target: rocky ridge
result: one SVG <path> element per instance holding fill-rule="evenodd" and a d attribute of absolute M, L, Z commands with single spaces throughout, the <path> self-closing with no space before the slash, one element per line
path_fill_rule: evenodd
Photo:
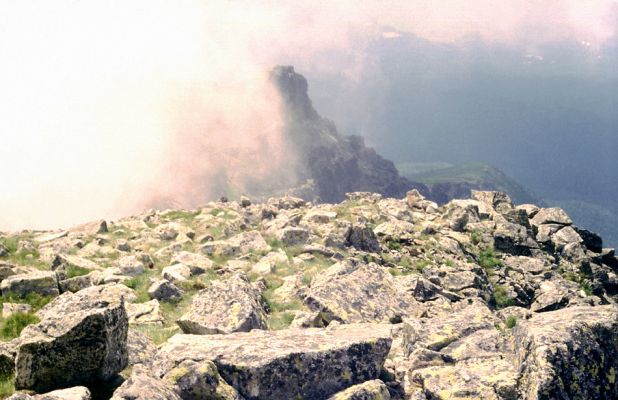
<path fill-rule="evenodd" d="M 513 204 L 508 196 L 498 192 L 472 192 L 472 199 L 454 200 L 440 207 L 413 190 L 401 199 L 365 192 L 350 193 L 342 203 L 317 205 L 289 196 L 254 204 L 251 200 L 211 202 L 196 210 L 156 210 L 116 221 L 99 221 L 64 231 L 0 234 L 0 287 L 4 312 L 0 324 L 0 369 L 2 394 L 13 399 L 444 399 L 593 399 L 618 397 L 616 374 L 618 367 L 618 259 L 599 236 L 575 225 L 562 209 Z"/>

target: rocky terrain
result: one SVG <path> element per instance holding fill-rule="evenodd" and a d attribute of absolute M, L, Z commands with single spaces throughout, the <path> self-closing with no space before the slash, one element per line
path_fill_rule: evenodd
<path fill-rule="evenodd" d="M 575 226 L 565 211 L 528 204 L 515 206 L 506 195 L 496 192 L 473 192 L 471 200 L 453 200 L 440 208 L 413 189 L 402 198 L 387 198 L 375 193 L 354 192 L 340 203 L 315 205 L 294 197 L 272 198 L 261 204 L 249 200 L 211 202 L 198 209 L 152 211 L 116 221 L 98 221 L 63 231 L 7 233 L 0 235 L 0 288 L 2 295 L 0 370 L 2 395 L 14 399 L 170 399 L 359 399 L 617 399 L 618 341 L 618 262 L 613 249 L 604 248 L 600 236 Z"/>

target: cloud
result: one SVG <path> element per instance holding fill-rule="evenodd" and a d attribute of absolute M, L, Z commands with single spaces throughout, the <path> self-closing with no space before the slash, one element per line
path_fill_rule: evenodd
<path fill-rule="evenodd" d="M 353 82 L 373 56 L 366 50 L 375 36 L 398 38 L 399 32 L 409 32 L 431 41 L 454 43 L 474 34 L 486 41 L 530 46 L 530 53 L 543 42 L 571 38 L 597 47 L 615 34 L 616 1 L 586 2 L 571 0 L 495 2 L 489 0 L 337 1 L 170 1 L 152 0 L 117 1 L 56 0 L 0 3 L 0 152 L 2 191 L 0 198 L 0 229 L 62 227 L 99 217 L 115 218 L 147 207 L 171 205 L 194 206 L 214 196 L 228 184 L 241 188 L 267 176 L 285 183 L 293 179 L 284 167 L 295 157 L 285 148 L 277 95 L 268 84 L 265 75 L 273 65 L 292 63 L 311 70 L 336 71 Z"/>

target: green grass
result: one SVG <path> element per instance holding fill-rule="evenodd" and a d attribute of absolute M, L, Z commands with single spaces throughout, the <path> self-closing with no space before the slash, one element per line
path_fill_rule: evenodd
<path fill-rule="evenodd" d="M 173 325 L 168 325 L 162 326 L 151 324 L 142 324 L 138 325 L 132 326 L 132 328 L 144 334 L 150 338 L 157 346 L 165 342 L 171 337 L 175 334 L 180 332 L 180 330 L 177 326 Z"/>
<path fill-rule="evenodd" d="M 397 239 L 392 239 L 387 241 L 386 242 L 386 246 L 391 250 L 400 250 L 402 246 L 401 245 L 400 241 Z"/>
<path fill-rule="evenodd" d="M 274 237 L 268 237 L 266 240 L 267 244 L 274 250 L 278 249 L 283 248 L 283 243 L 278 238 Z"/>
<path fill-rule="evenodd" d="M 40 269 L 48 267 L 44 262 L 40 260 L 40 253 L 36 248 L 30 249 L 23 249 L 19 250 L 19 242 L 24 241 L 32 242 L 34 245 L 32 234 L 21 234 L 0 238 L 0 244 L 6 249 L 9 254 L 1 258 L 13 264 L 33 266 Z"/>
<path fill-rule="evenodd" d="M 500 309 L 515 305 L 515 301 L 508 297 L 508 289 L 504 286 L 498 285 L 494 287 L 494 298 L 496 309 Z"/>
<path fill-rule="evenodd" d="M 134 290 L 137 297 L 136 303 L 142 303 L 146 302 L 150 300 L 148 293 L 148 289 L 150 286 L 150 278 L 155 272 L 150 272 L 150 271 L 136 277 L 131 278 L 122 282 L 126 286 Z"/>
<path fill-rule="evenodd" d="M 508 329 L 510 329 L 514 328 L 517 323 L 517 317 L 515 316 L 510 316 L 506 318 L 505 324 Z"/>
<path fill-rule="evenodd" d="M 39 294 L 34 292 L 30 292 L 24 297 L 20 297 L 15 294 L 10 294 L 4 295 L 0 297 L 0 308 L 3 303 L 9 303 L 28 304 L 32 307 L 35 312 L 44 306 L 52 300 L 52 297 L 48 296 L 43 296 Z"/>
<path fill-rule="evenodd" d="M 69 264 L 66 269 L 66 273 L 67 279 L 68 279 L 80 276 L 86 275 L 92 271 L 88 269 L 70 264 Z"/>
<path fill-rule="evenodd" d="M 565 279 L 579 284 L 580 289 L 588 296 L 592 296 L 592 288 L 587 276 L 583 273 L 566 272 L 564 275 Z"/>
<path fill-rule="evenodd" d="M 162 216 L 168 221 L 181 221 L 188 224 L 192 222 L 197 216 L 201 214 L 200 210 L 193 211 L 179 210 L 175 210 L 167 212 Z"/>
<path fill-rule="evenodd" d="M 0 323 L 0 337 L 4 340 L 10 340 L 15 338 L 19 336 L 24 328 L 30 324 L 34 324 L 39 322 L 39 318 L 33 313 L 23 313 L 19 312 L 9 316 Z"/>
<path fill-rule="evenodd" d="M 11 374 L 11 375 L 0 378 L 0 399 L 3 399 L 8 397 L 14 393 L 15 392 L 14 381 L 14 377 L 12 373 Z"/>
<path fill-rule="evenodd" d="M 472 243 L 475 245 L 477 245 L 481 243 L 482 241 L 482 235 L 480 231 L 478 230 L 473 230 L 470 235 Z"/>

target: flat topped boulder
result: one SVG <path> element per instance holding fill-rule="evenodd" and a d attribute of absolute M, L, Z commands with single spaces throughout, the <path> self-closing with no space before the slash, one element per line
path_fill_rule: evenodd
<path fill-rule="evenodd" d="M 572 225 L 573 221 L 563 209 L 556 207 L 550 208 L 543 208 L 539 210 L 531 220 L 531 223 L 536 226 L 546 224 Z"/>
<path fill-rule="evenodd" d="M 153 367 L 156 375 L 162 377 L 185 359 L 197 362 L 214 362 L 221 376 L 247 400 L 270 399 L 324 399 L 353 385 L 377 378 L 391 346 L 391 324 L 351 324 L 325 329 L 290 329 L 278 331 L 265 331 L 255 330 L 251 332 L 203 336 L 180 334 L 174 336 L 159 350 Z"/>
<path fill-rule="evenodd" d="M 58 297 L 38 312 L 40 323 L 26 327 L 19 338 L 16 359 L 15 387 L 19 389 L 30 389 L 40 392 L 77 385 L 84 383 L 109 380 L 125 368 L 128 362 L 127 341 L 128 320 L 123 300 L 115 295 L 114 291 L 107 291 L 105 286 L 86 288 L 76 293 L 66 293 Z"/>

